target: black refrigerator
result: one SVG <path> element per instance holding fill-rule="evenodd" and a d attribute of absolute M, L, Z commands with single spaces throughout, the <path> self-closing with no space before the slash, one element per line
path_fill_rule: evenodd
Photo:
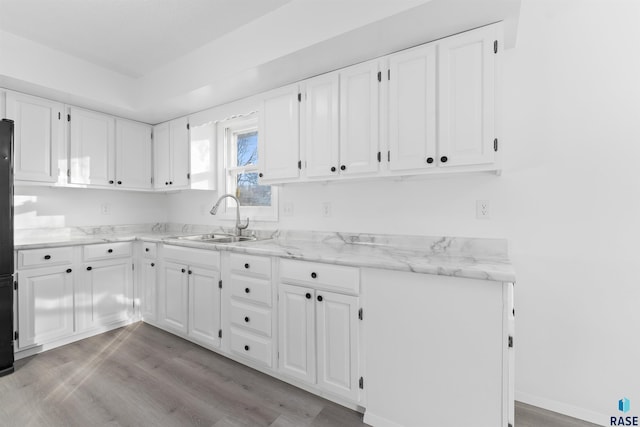
<path fill-rule="evenodd" d="M 10 120 L 3 119 L 0 123 L 0 376 L 14 372 L 14 334 L 13 321 L 14 317 L 13 310 L 14 281 L 13 277 L 14 269 L 13 220 L 13 137 L 14 123 Z"/>

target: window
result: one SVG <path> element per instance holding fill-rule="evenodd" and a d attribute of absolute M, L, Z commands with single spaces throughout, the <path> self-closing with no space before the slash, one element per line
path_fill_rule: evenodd
<path fill-rule="evenodd" d="M 276 188 L 269 185 L 260 185 L 258 181 L 258 139 L 257 118 L 254 114 L 249 116 L 231 119 L 219 124 L 219 128 L 224 142 L 225 156 L 225 175 L 224 192 L 235 195 L 239 199 L 241 206 L 241 215 L 260 220 L 277 220 L 277 193 Z M 228 201 L 228 210 L 235 214 L 235 205 L 233 201 Z"/>

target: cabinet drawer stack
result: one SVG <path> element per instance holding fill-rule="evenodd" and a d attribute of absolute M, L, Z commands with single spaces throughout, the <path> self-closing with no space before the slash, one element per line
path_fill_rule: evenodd
<path fill-rule="evenodd" d="M 272 282 L 271 259 L 267 257 L 254 256 L 239 254 L 230 254 L 230 292 L 231 296 L 229 305 L 230 329 L 230 348 L 231 352 L 265 366 L 272 367 L 273 363 L 272 326 L 273 317 L 272 310 Z"/>

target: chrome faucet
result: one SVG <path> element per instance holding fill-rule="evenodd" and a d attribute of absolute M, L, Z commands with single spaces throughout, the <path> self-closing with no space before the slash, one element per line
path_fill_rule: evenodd
<path fill-rule="evenodd" d="M 237 197 L 231 194 L 224 194 L 217 200 L 215 204 L 210 211 L 210 215 L 216 215 L 218 209 L 223 199 L 227 198 L 231 198 L 235 201 L 237 206 L 236 209 L 236 236 L 241 236 L 242 230 L 247 228 L 249 224 L 249 217 L 245 224 L 241 224 L 240 219 L 240 202 Z"/>

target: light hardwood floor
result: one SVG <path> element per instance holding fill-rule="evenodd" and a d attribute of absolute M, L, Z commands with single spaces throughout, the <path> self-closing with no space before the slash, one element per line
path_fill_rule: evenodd
<path fill-rule="evenodd" d="M 0 379 L 0 426 L 115 426 L 211 426 L 215 427 L 266 426 L 280 427 L 363 426 L 361 414 L 342 407 L 251 369 L 147 324 L 138 323 L 61 347 L 16 362 L 16 372 Z M 522 404 L 516 404 L 516 427 L 579 427 L 592 425 Z"/>

